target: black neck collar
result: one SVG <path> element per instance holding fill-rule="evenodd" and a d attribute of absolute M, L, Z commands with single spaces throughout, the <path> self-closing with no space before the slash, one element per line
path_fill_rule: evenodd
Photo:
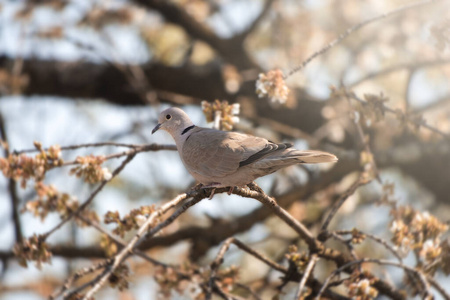
<path fill-rule="evenodd" d="M 192 125 L 186 128 L 182 131 L 181 135 L 183 135 L 195 127 L 195 125 Z"/>

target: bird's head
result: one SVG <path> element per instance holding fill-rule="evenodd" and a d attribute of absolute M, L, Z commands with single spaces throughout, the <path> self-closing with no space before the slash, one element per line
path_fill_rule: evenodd
<path fill-rule="evenodd" d="M 181 135 L 186 128 L 193 126 L 193 124 L 186 113 L 180 109 L 175 107 L 171 107 L 161 112 L 158 118 L 158 123 L 152 131 L 152 134 L 156 132 L 157 130 L 161 129 L 166 131 L 174 137 Z"/>

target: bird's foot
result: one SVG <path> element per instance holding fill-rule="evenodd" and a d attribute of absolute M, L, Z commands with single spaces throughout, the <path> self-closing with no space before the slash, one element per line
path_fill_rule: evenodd
<path fill-rule="evenodd" d="M 213 183 L 206 185 L 202 185 L 201 189 L 204 189 L 213 188 L 211 192 L 210 197 L 207 199 L 211 200 L 213 197 L 215 193 L 216 188 L 221 184 L 219 183 Z"/>
<path fill-rule="evenodd" d="M 199 183 L 197 184 L 190 189 L 193 191 L 198 191 L 203 188 L 203 184 L 201 183 Z"/>

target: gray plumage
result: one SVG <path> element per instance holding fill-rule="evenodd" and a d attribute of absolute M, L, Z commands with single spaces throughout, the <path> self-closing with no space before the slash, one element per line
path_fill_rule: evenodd
<path fill-rule="evenodd" d="M 337 158 L 332 154 L 315 150 L 302 151 L 294 149 L 290 143 L 273 143 L 263 138 L 240 133 L 223 131 L 195 126 L 186 114 L 181 109 L 172 107 L 161 112 L 158 121 L 158 125 L 153 129 L 152 134 L 159 129 L 165 130 L 172 135 L 181 158 L 187 170 L 197 181 L 207 187 L 224 187 L 245 186 L 257 178 L 270 174 L 282 168 L 299 163 L 313 163 L 336 162 Z"/>

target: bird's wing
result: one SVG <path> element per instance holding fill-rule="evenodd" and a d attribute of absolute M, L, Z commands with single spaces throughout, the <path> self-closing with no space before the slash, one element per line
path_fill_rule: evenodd
<path fill-rule="evenodd" d="M 270 142 L 263 138 L 232 132 L 227 132 L 204 128 L 198 127 L 190 131 L 190 135 L 186 139 L 181 150 L 181 157 L 188 168 L 195 172 L 204 176 L 224 177 L 235 172 L 241 167 L 248 165 L 278 150 L 285 149 L 292 145 L 288 144 L 275 144 Z"/>

